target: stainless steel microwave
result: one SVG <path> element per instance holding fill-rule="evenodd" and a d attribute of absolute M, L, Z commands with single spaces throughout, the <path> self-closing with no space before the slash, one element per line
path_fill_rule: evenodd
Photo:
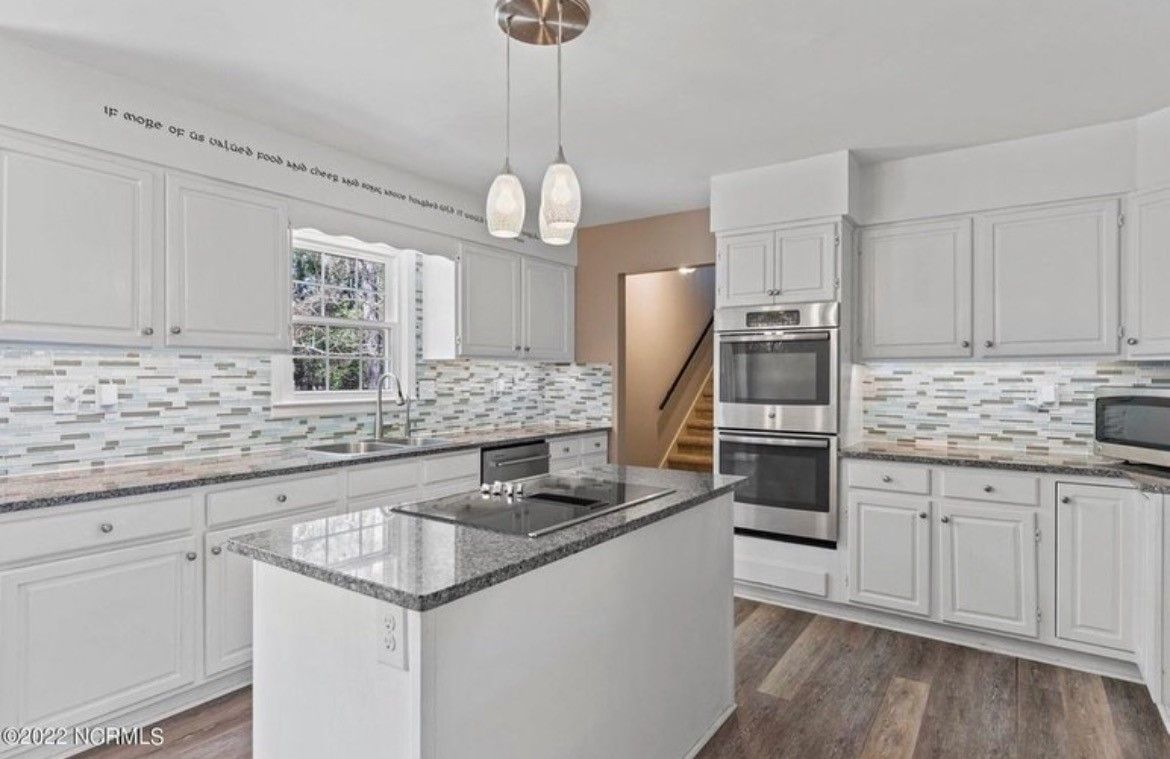
<path fill-rule="evenodd" d="M 1097 390 L 1095 405 L 1095 449 L 1100 454 L 1130 462 L 1170 468 L 1170 388 L 1126 388 L 1108 387 Z"/>

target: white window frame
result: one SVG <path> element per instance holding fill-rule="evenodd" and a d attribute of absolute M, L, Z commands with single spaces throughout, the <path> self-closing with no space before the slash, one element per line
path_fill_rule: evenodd
<path fill-rule="evenodd" d="M 292 249 L 303 249 L 385 263 L 388 279 L 393 276 L 394 292 L 387 286 L 386 305 L 381 323 L 391 327 L 392 341 L 389 351 L 392 369 L 398 377 L 405 394 L 413 397 L 416 353 L 416 251 L 399 249 L 383 243 L 366 243 L 355 238 L 329 235 L 314 229 L 294 229 Z M 293 355 L 280 354 L 272 358 L 272 418 L 285 418 L 308 415 L 373 412 L 376 400 L 376 390 L 323 391 L 297 391 L 293 383 Z M 290 304 L 292 297 L 292 279 L 290 270 L 286 272 Z M 393 403 L 392 393 L 385 393 L 384 404 Z M 392 297 L 394 309 L 389 308 Z"/>

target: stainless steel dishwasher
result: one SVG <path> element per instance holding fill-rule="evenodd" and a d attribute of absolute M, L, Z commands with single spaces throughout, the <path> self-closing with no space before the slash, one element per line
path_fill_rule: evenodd
<path fill-rule="evenodd" d="M 505 482 L 549 473 L 549 447 L 546 441 L 515 445 L 507 445 L 484 449 L 481 454 L 481 482 L 490 483 L 498 481 Z"/>

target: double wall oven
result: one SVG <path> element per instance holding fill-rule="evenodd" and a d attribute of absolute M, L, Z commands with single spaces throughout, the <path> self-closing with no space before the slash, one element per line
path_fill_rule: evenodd
<path fill-rule="evenodd" d="M 735 492 L 735 526 L 738 531 L 761 536 L 836 543 L 838 514 L 837 452 L 839 375 L 839 303 L 827 302 L 719 310 L 716 314 L 716 394 L 717 460 L 720 473 L 748 476 Z"/>

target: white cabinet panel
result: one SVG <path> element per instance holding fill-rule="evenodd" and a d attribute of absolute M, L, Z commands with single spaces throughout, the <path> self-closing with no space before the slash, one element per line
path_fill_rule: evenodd
<path fill-rule="evenodd" d="M 1126 294 L 1126 355 L 1131 358 L 1160 357 L 1170 356 L 1170 299 L 1166 295 L 1166 283 L 1170 282 L 1170 189 L 1138 194 L 1128 202 L 1126 230 L 1127 240 L 1124 259 Z"/>
<path fill-rule="evenodd" d="M 1106 199 L 990 214 L 979 218 L 977 230 L 976 282 L 977 340 L 982 356 L 1023 356 L 1112 354 L 1118 352 L 1119 301 L 1118 200 Z"/>
<path fill-rule="evenodd" d="M 209 532 L 204 536 L 206 561 L 204 599 L 204 669 L 208 677 L 251 662 L 252 651 L 252 560 L 226 549 L 225 544 L 230 537 L 327 517 L 339 513 L 342 509 L 339 503 L 328 508 L 282 519 L 245 525 L 226 530 Z"/>
<path fill-rule="evenodd" d="M 859 328 L 863 358 L 965 357 L 972 356 L 972 256 L 971 219 L 963 218 L 949 221 L 899 224 L 866 229 L 861 232 Z"/>
<path fill-rule="evenodd" d="M 1170 588 L 1170 519 L 1166 518 L 1165 503 L 1166 496 L 1162 495 L 1156 502 L 1162 507 L 1162 524 L 1161 587 L 1161 628 L 1159 636 L 1161 669 L 1161 690 L 1160 699 L 1156 693 L 1155 698 L 1161 702 L 1163 709 L 1170 708 L 1170 599 L 1166 599 Z"/>
<path fill-rule="evenodd" d="M 459 349 L 460 355 L 491 357 L 521 357 L 521 302 L 522 296 L 521 257 L 511 253 L 467 245 L 462 249 L 458 263 Z"/>
<path fill-rule="evenodd" d="M 113 162 L 89 155 L 4 140 L 0 152 L 0 339 L 82 344 L 149 345 L 155 341 L 153 311 L 154 278 L 162 267 L 155 262 L 159 231 L 155 174 L 128 161 Z"/>
<path fill-rule="evenodd" d="M 73 725 L 194 682 L 195 630 L 196 540 L 182 539 L 14 570 L 0 576 L 0 670 L 0 723 L 7 725 Z"/>
<path fill-rule="evenodd" d="M 819 224 L 785 229 L 776 232 L 775 251 L 775 287 L 778 291 L 775 301 L 779 303 L 835 300 L 837 295 L 837 228 L 835 224 Z"/>
<path fill-rule="evenodd" d="M 1037 609 L 1038 573 L 1036 543 L 1036 513 L 1033 509 L 950 502 L 939 504 L 941 617 L 946 622 L 1033 637 L 1038 633 Z"/>
<path fill-rule="evenodd" d="M 522 297 L 523 301 L 523 351 L 526 358 L 563 361 L 571 361 L 574 353 L 573 336 L 574 292 L 573 269 L 567 266 L 525 258 L 522 269 L 523 279 Z"/>
<path fill-rule="evenodd" d="M 285 204 L 271 195 L 199 178 L 169 174 L 167 178 L 167 343 L 171 345 L 280 351 L 290 350 L 290 237 Z"/>
<path fill-rule="evenodd" d="M 1132 491 L 1117 488 L 1063 483 L 1058 486 L 1057 520 L 1057 635 L 1064 639 L 1129 651 L 1134 651 L 1133 615 L 1133 594 L 1139 583 L 1136 560 L 1139 549 L 1138 525 L 1141 512 Z"/>
<path fill-rule="evenodd" d="M 776 235 L 772 232 L 729 236 L 720 240 L 717 267 L 717 303 L 719 307 L 751 305 L 772 303 L 776 280 L 775 271 L 775 251 Z"/>
<path fill-rule="evenodd" d="M 848 503 L 850 570 L 849 595 L 850 601 L 924 615 L 930 613 L 930 501 L 924 498 L 854 491 L 850 493 Z"/>

